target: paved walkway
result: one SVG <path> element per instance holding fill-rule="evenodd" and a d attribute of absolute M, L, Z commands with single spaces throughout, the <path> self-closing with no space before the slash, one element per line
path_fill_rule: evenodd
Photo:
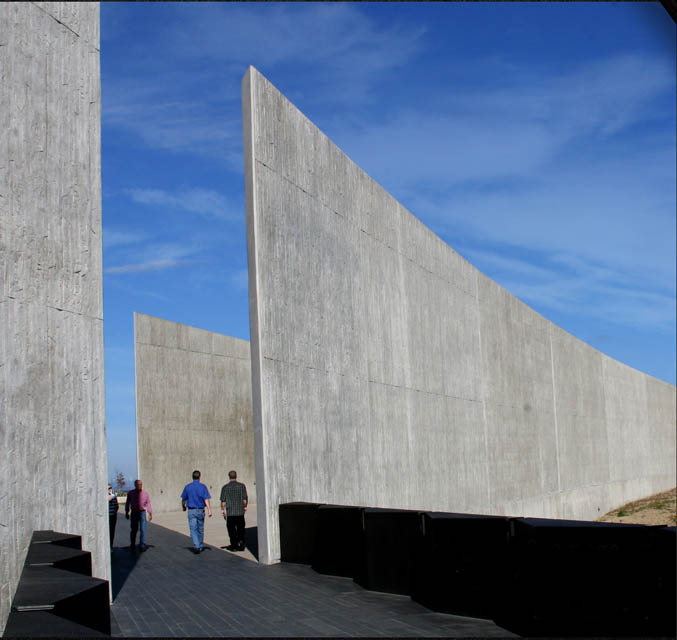
<path fill-rule="evenodd" d="M 284 563 L 268 566 L 211 545 L 200 555 L 193 555 L 189 536 L 159 525 L 156 518 L 148 527 L 149 549 L 144 553 L 129 551 L 129 526 L 123 515 L 118 521 L 112 564 L 112 584 L 114 600 L 112 608 L 112 631 L 114 636 L 177 637 L 279 636 L 286 637 L 311 636 L 346 636 L 517 637 L 489 621 L 435 613 L 404 596 L 385 594 L 365 590 L 350 579 L 317 574 L 309 566 Z M 249 543 L 255 538 L 255 528 L 248 529 Z M 224 531 L 222 544 L 227 544 Z"/>
<path fill-rule="evenodd" d="M 230 544 L 225 522 L 219 507 L 213 511 L 213 518 L 205 517 L 204 541 L 210 546 L 220 549 Z M 237 552 L 237 556 L 254 562 L 257 562 L 257 542 L 255 533 L 257 524 L 256 515 L 256 504 L 249 504 L 246 514 L 246 526 L 249 531 L 247 535 L 247 549 L 243 552 Z M 163 513 L 154 515 L 152 523 L 182 534 L 189 536 L 189 530 L 186 513 L 180 510 L 173 512 Z M 224 549 L 226 553 L 230 552 Z"/>

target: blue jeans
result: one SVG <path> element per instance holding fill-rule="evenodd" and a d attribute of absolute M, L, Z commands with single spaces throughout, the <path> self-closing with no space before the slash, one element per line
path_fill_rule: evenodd
<path fill-rule="evenodd" d="M 200 509 L 192 509 L 188 508 L 188 520 L 191 537 L 195 549 L 202 549 L 204 532 L 204 521 L 205 515 L 204 508 Z"/>
<path fill-rule="evenodd" d="M 138 512 L 132 511 L 130 517 L 130 523 L 131 527 L 130 532 L 130 544 L 134 547 L 136 540 L 137 529 L 140 532 L 139 541 L 140 546 L 146 546 L 146 531 L 147 527 L 146 512 L 144 511 Z"/>

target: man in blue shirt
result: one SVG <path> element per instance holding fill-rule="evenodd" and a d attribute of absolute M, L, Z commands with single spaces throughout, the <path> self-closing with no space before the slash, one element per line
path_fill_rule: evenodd
<path fill-rule="evenodd" d="M 201 476 L 200 471 L 195 469 L 192 474 L 193 482 L 185 486 L 181 495 L 182 505 L 183 510 L 188 512 L 188 520 L 190 532 L 194 547 L 193 552 L 198 555 L 203 549 L 205 506 L 206 506 L 209 518 L 212 514 L 210 503 L 211 496 L 206 486 L 199 481 Z"/>

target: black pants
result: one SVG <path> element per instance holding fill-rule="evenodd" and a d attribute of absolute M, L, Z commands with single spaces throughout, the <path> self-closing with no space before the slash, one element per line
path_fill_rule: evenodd
<path fill-rule="evenodd" d="M 231 546 L 240 549 L 245 549 L 245 543 L 244 539 L 245 531 L 245 519 L 243 514 L 239 516 L 227 516 L 226 520 L 226 524 Z"/>
<path fill-rule="evenodd" d="M 110 542 L 110 546 L 112 549 L 114 540 L 117 520 L 117 513 L 109 516 L 109 528 Z"/>

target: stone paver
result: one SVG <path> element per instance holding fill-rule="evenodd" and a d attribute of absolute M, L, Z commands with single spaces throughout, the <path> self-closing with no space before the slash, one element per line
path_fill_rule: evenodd
<path fill-rule="evenodd" d="M 404 596 L 385 594 L 365 590 L 350 579 L 320 575 L 307 566 L 284 563 L 268 566 L 210 547 L 200 555 L 192 554 L 190 537 L 151 522 L 148 528 L 149 549 L 144 553 L 127 550 L 129 526 L 123 515 L 119 520 L 116 535 L 116 545 L 112 558 L 112 581 L 114 600 L 111 610 L 113 635 L 125 637 L 213 637 L 252 636 L 277 637 L 322 636 L 517 637 L 489 621 L 435 613 Z"/>

